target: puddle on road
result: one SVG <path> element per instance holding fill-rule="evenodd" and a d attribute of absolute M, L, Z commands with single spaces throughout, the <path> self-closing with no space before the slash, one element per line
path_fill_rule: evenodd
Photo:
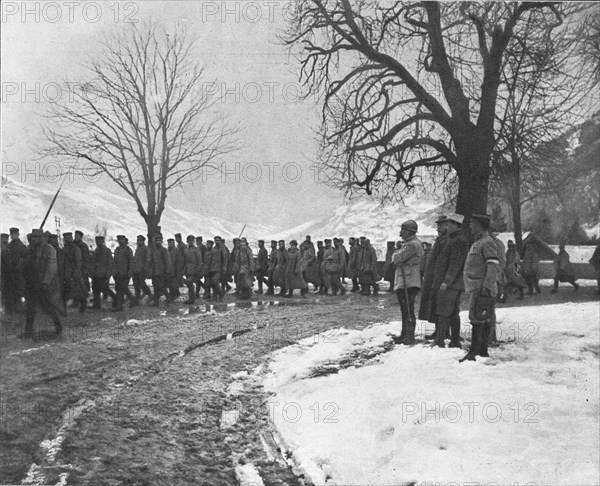
<path fill-rule="evenodd" d="M 272 301 L 255 301 L 243 302 L 221 303 L 210 303 L 198 305 L 191 305 L 184 307 L 171 307 L 161 311 L 160 316 L 176 316 L 194 314 L 204 314 L 225 313 L 237 309 L 242 309 L 265 308 L 276 306 L 287 306 L 291 307 L 305 305 L 309 302 L 299 301 L 284 301 L 274 300 Z"/>

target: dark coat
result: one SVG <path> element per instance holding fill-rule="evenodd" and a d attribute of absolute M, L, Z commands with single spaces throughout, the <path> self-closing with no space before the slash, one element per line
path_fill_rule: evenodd
<path fill-rule="evenodd" d="M 357 263 L 359 248 L 357 243 L 350 246 L 348 258 L 347 271 L 347 277 L 353 279 L 358 277 L 358 268 Z"/>
<path fill-rule="evenodd" d="M 36 248 L 35 257 L 36 282 L 39 286 L 39 292 L 45 294 L 47 302 L 51 303 L 57 310 L 61 310 L 62 308 L 58 275 L 58 269 L 56 251 L 50 244 L 43 242 Z"/>
<path fill-rule="evenodd" d="M 63 288 L 69 294 L 62 297 L 67 300 L 72 299 L 84 299 L 87 295 L 87 290 L 83 281 L 81 249 L 75 243 L 65 244 L 63 251 L 63 273 L 62 277 L 63 281 Z"/>
<path fill-rule="evenodd" d="M 268 272 L 269 264 L 269 255 L 267 249 L 263 247 L 264 248 L 260 248 L 257 255 L 256 270 L 262 274 L 266 274 Z"/>
<path fill-rule="evenodd" d="M 149 273 L 151 277 L 160 277 L 165 278 L 172 275 L 172 262 L 168 250 L 162 246 L 158 248 L 156 246 L 150 250 L 149 263 Z"/>
<path fill-rule="evenodd" d="M 80 241 L 75 241 L 75 245 L 79 248 L 81 252 L 82 262 L 82 274 L 84 278 L 88 278 L 90 274 L 90 268 L 91 264 L 90 257 L 90 251 L 88 245 L 82 240 Z"/>
<path fill-rule="evenodd" d="M 573 268 L 570 258 L 568 254 L 565 249 L 560 249 L 558 256 L 554 259 L 555 273 L 555 278 L 562 282 L 571 282 L 575 280 Z"/>
<path fill-rule="evenodd" d="M 133 263 L 134 257 L 132 249 L 128 245 L 122 246 L 124 247 L 119 246 L 115 249 L 114 253 L 113 262 L 113 275 L 116 277 L 126 277 L 131 278 L 133 271 Z"/>
<path fill-rule="evenodd" d="M 287 250 L 283 249 L 278 249 L 275 255 L 274 266 L 274 270 L 273 277 L 274 285 L 284 288 L 286 284 L 285 278 L 287 263 Z"/>
<path fill-rule="evenodd" d="M 392 261 L 392 256 L 395 250 L 395 246 L 390 248 L 389 245 L 386 252 L 384 267 L 384 280 L 390 282 L 394 280 L 395 274 L 395 268 Z"/>
<path fill-rule="evenodd" d="M 360 273 L 361 283 L 365 285 L 372 285 L 377 283 L 377 282 L 382 279 L 377 269 L 377 252 L 373 246 L 363 247 L 362 256 L 359 269 Z"/>
<path fill-rule="evenodd" d="M 91 254 L 90 269 L 90 276 L 94 278 L 103 278 L 108 279 L 111 277 L 113 269 L 113 258 L 110 249 L 105 246 L 101 247 L 97 247 Z"/>
<path fill-rule="evenodd" d="M 133 274 L 138 274 L 142 272 L 147 272 L 148 268 L 149 252 L 149 248 L 145 244 L 141 246 L 137 246 L 135 252 L 133 263 Z"/>
<path fill-rule="evenodd" d="M 287 260 L 285 274 L 286 286 L 287 290 L 300 289 L 306 289 L 307 286 L 302 276 L 302 268 L 300 251 L 296 248 L 292 247 L 287 251 Z"/>
<path fill-rule="evenodd" d="M 439 290 L 440 284 L 445 283 L 448 288 L 456 290 L 464 290 L 463 272 L 466 259 L 469 249 L 469 245 L 466 239 L 460 230 L 456 230 L 447 237 L 438 256 L 436 262 L 433 279 L 432 288 Z"/>
<path fill-rule="evenodd" d="M 202 255 L 200 249 L 194 246 L 190 248 L 189 246 L 185 248 L 184 257 L 184 263 L 183 274 L 188 278 L 200 278 L 203 274 L 204 268 L 203 264 Z"/>
<path fill-rule="evenodd" d="M 305 279 L 305 283 L 309 282 L 316 286 L 320 285 L 321 277 L 316 253 L 314 243 L 305 241 L 300 246 L 300 251 L 303 274 L 303 279 Z"/>
<path fill-rule="evenodd" d="M 421 291 L 422 291 L 418 317 L 421 320 L 426 320 L 430 322 L 436 322 L 436 305 L 435 301 L 439 287 L 439 284 L 434 288 L 433 284 L 436 265 L 437 260 L 447 240 L 446 236 L 438 236 L 436 239 L 432 248 L 427 256 Z"/>

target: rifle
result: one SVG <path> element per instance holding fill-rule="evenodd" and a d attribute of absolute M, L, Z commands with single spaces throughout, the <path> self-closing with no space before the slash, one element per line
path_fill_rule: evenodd
<path fill-rule="evenodd" d="M 64 179 L 60 186 L 51 202 L 50 206 L 47 211 L 43 220 L 41 224 L 40 229 L 43 229 L 45 223 L 50 213 L 61 190 L 64 183 Z"/>
<path fill-rule="evenodd" d="M 240 239 L 247 225 L 247 223 L 245 224 L 244 225 L 241 232 L 240 233 L 239 237 L 237 238 Z"/>

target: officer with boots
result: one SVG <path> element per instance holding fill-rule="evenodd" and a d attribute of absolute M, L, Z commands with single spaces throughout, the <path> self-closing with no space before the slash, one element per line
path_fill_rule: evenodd
<path fill-rule="evenodd" d="M 475 361 L 477 355 L 488 358 L 488 339 L 491 332 L 491 324 L 490 317 L 494 314 L 495 300 L 497 293 L 497 276 L 499 269 L 499 262 L 496 244 L 488 232 L 490 224 L 490 219 L 489 215 L 475 214 L 471 216 L 470 227 L 474 240 L 467 255 L 463 272 L 465 288 L 468 298 L 469 317 L 472 327 L 471 346 L 467 354 L 459 361 L 462 362 L 466 360 Z"/>
<path fill-rule="evenodd" d="M 422 244 L 416 236 L 418 229 L 417 223 L 411 219 L 401 224 L 400 236 L 405 244 L 391 256 L 396 269 L 394 289 L 396 292 L 401 309 L 402 317 L 402 331 L 400 336 L 393 340 L 398 344 L 413 345 L 415 341 L 416 318 L 414 306 L 415 298 L 421 288 L 421 265 L 424 252 Z"/>

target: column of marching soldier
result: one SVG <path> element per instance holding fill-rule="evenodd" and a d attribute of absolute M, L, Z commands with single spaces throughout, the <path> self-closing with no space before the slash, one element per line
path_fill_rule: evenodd
<path fill-rule="evenodd" d="M 235 295 L 243 300 L 251 297 L 255 278 L 258 285 L 257 294 L 275 295 L 275 287 L 280 288 L 278 296 L 291 297 L 296 289 L 304 296 L 312 283 L 317 294 L 345 295 L 346 277 L 352 281 L 352 291 L 365 295 L 378 294 L 381 277 L 377 267 L 377 253 L 367 237 L 349 238 L 349 251 L 341 238 L 326 239 L 313 244 L 309 235 L 300 246 L 296 241 L 272 240 L 269 252 L 262 239 L 258 241 L 258 254 L 255 258 L 246 238 L 235 238 L 231 251 L 219 235 L 204 244 L 202 236 L 189 235 L 184 243 L 179 233 L 163 247 L 163 235 L 155 234 L 149 247 L 143 234 L 138 236 L 135 252 L 129 247 L 127 236 L 117 235 L 118 246 L 113 252 L 105 245 L 105 236 L 95 236 L 96 248 L 91 252 L 80 231 L 63 233 L 63 248 L 59 246 L 58 235 L 36 229 L 26 236 L 30 245 L 26 246 L 20 241 L 18 228 L 10 228 L 10 236 L 2 233 L 2 285 L 3 307 L 9 313 L 18 311 L 24 296 L 26 311 L 25 339 L 33 336 L 33 323 L 38 309 L 44 310 L 53 319 L 58 335 L 63 331 L 60 316 L 65 314 L 68 300 L 83 313 L 87 310 L 90 281 L 93 298 L 91 309 L 100 309 L 102 300 L 111 296 L 113 311 L 122 311 L 126 297 L 133 308 L 147 295 L 150 305 L 158 305 L 162 296 L 166 298 L 165 305 L 180 297 L 180 288 L 185 285 L 188 289 L 186 304 L 193 304 L 203 291 L 203 298 L 219 301 L 235 286 Z M 429 252 L 417 237 L 418 224 L 411 220 L 402 223 L 400 234 L 402 241 L 388 242 L 383 278 L 390 283 L 389 291 L 397 294 L 402 316 L 402 333 L 394 339 L 398 344 L 414 345 L 416 324 L 415 297 L 422 290 L 419 318 L 435 324 L 436 331 L 425 338 L 433 340 L 433 346 L 445 347 L 445 339 L 450 338 L 450 347 L 461 347 L 459 308 L 462 294 L 466 293 L 472 330 L 472 346 L 465 359 L 474 360 L 476 355 L 487 356 L 488 343 L 495 342 L 495 301 L 504 301 L 511 290 L 517 291 L 522 300 L 525 287 L 539 292 L 537 269 L 538 257 L 534 247 L 526 246 L 522 269 L 520 255 L 511 241 L 506 252 L 504 245 L 490 229 L 490 218 L 486 215 L 473 215 L 469 224 L 474 241 L 470 248 L 461 229 L 464 216 L 452 213 L 436 220 L 438 236 Z M 114 291 L 108 286 L 111 276 L 115 282 Z M 147 278 L 152 280 L 153 293 L 146 284 Z M 132 278 L 134 290 L 133 294 L 128 285 Z M 573 279 L 568 280 L 578 289 Z"/>

